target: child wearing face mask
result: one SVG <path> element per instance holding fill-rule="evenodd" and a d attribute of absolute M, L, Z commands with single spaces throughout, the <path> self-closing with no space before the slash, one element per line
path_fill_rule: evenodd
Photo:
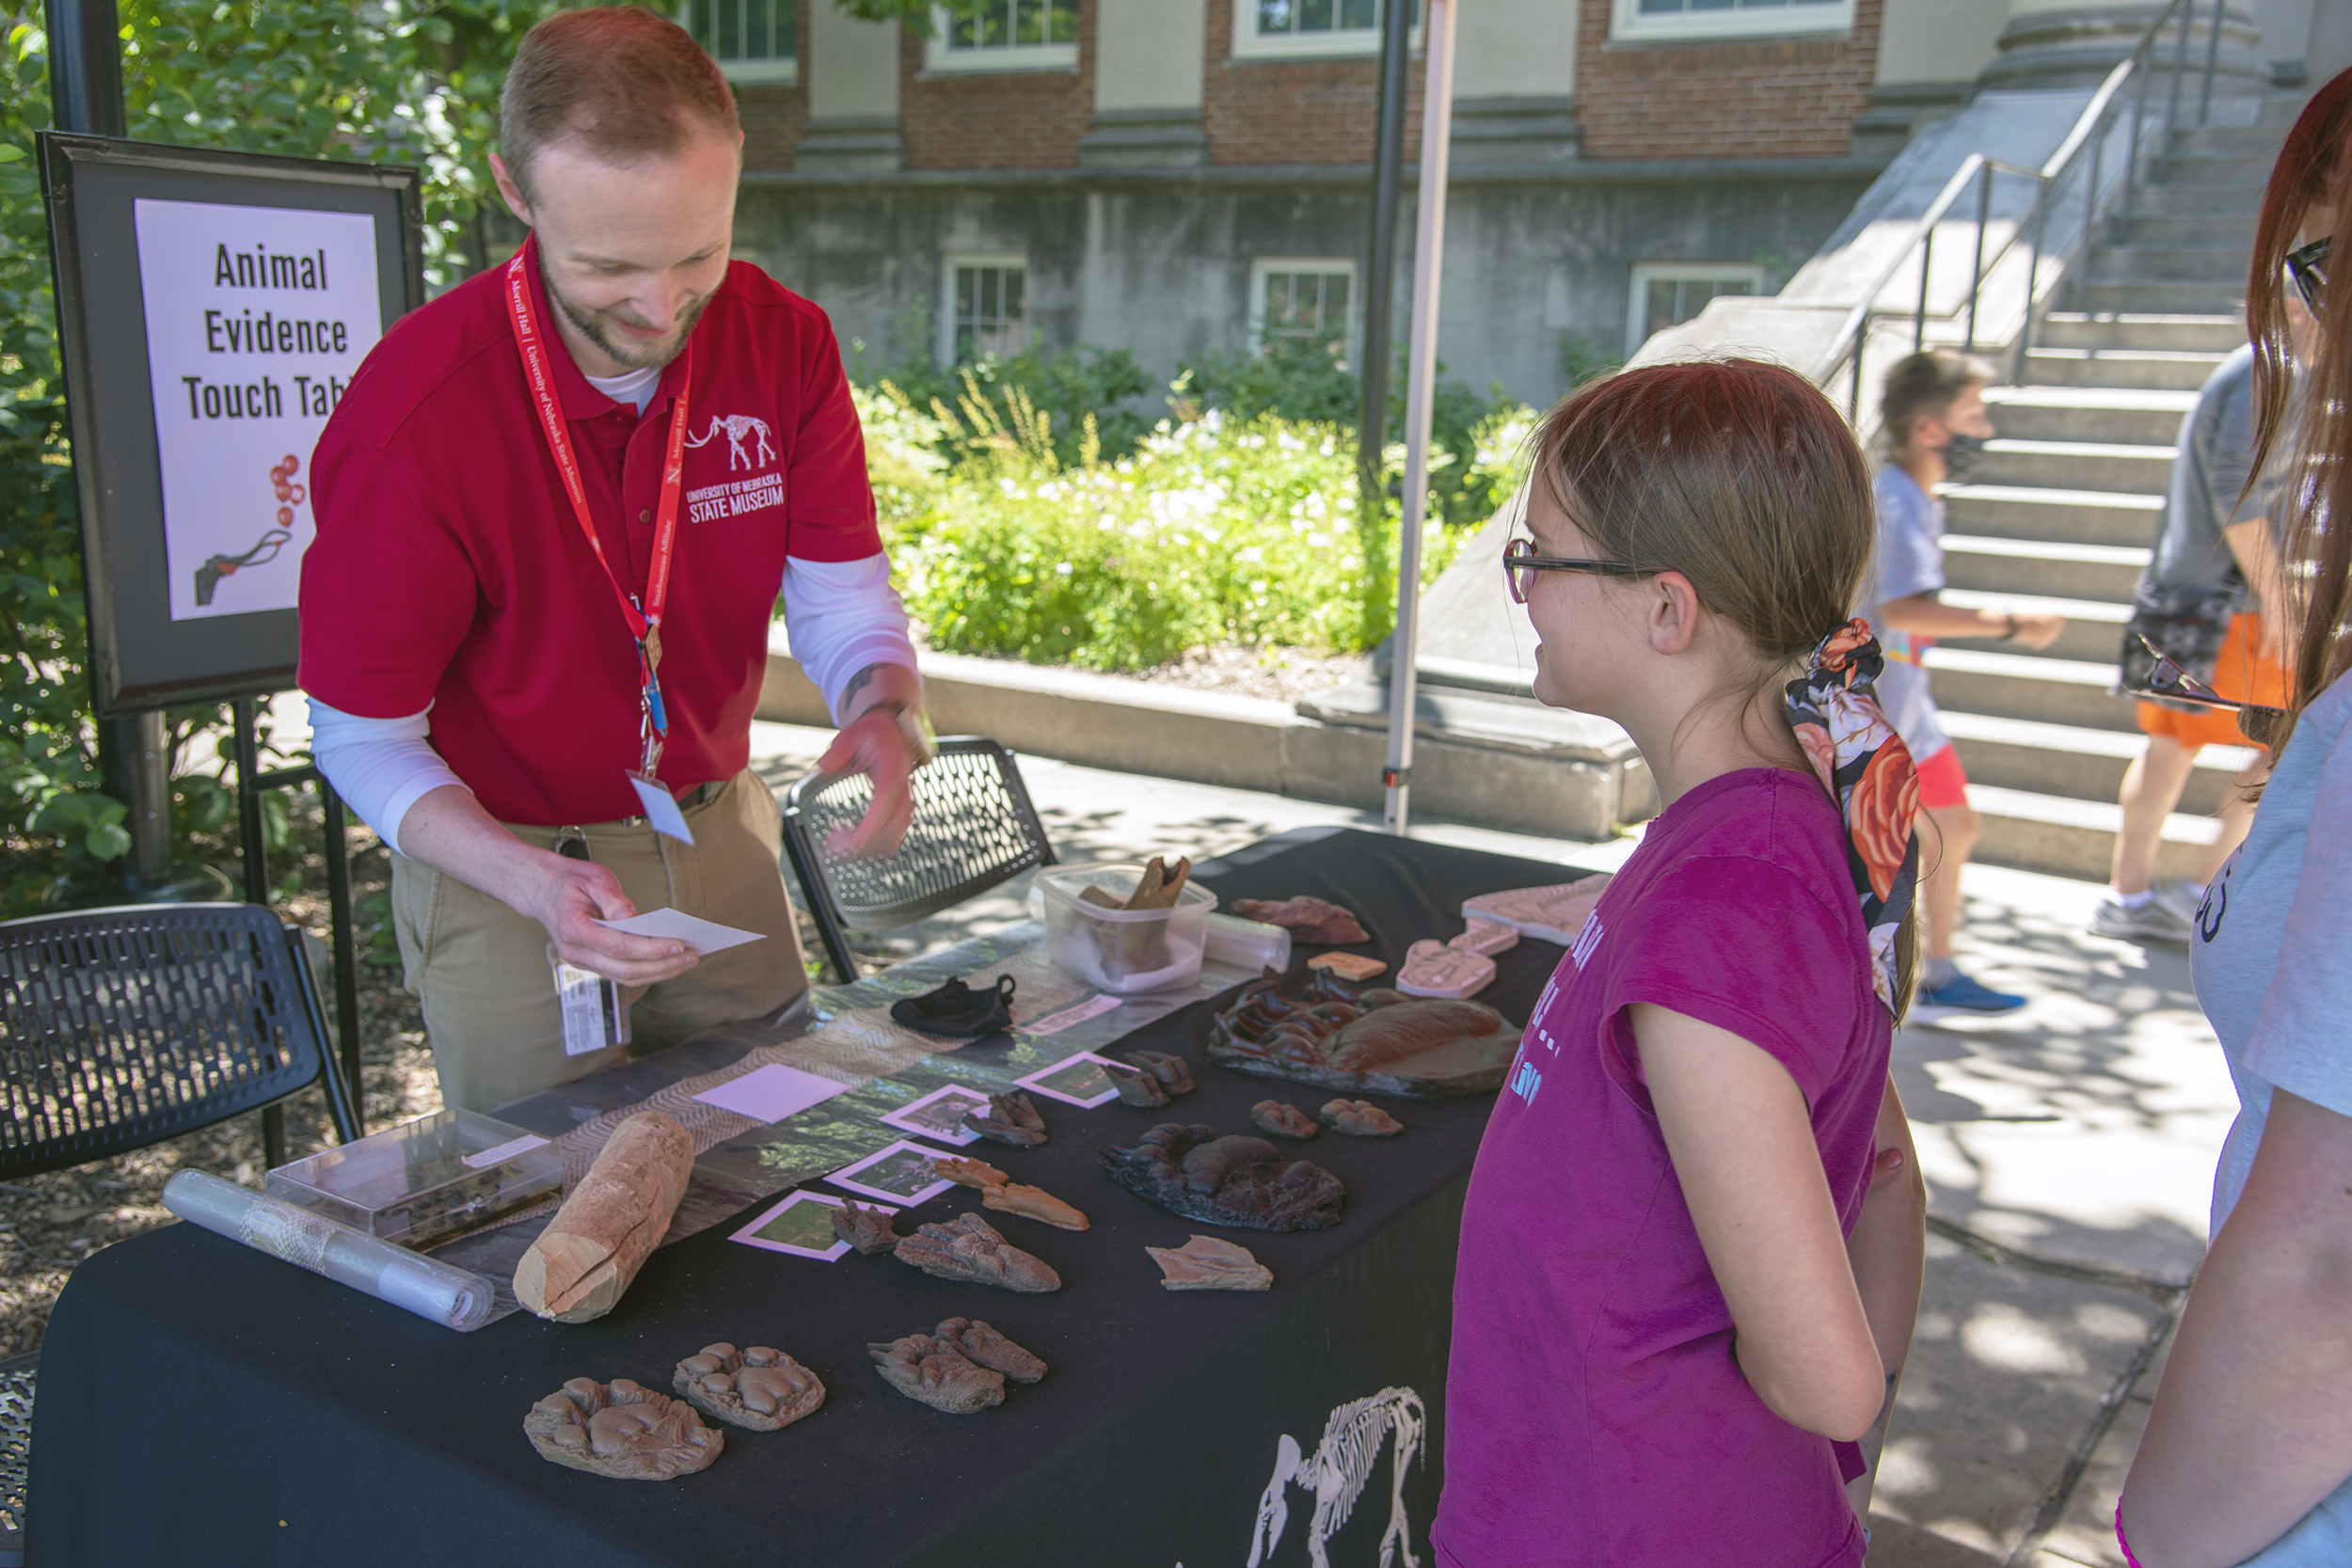
<path fill-rule="evenodd" d="M 1946 483 L 1963 483 L 1994 433 L 1981 393 L 1996 373 L 1981 360 L 1942 348 L 1915 354 L 1899 362 L 1887 375 L 1882 404 L 1882 435 L 1891 457 L 1875 483 L 1879 534 L 1875 575 L 1860 604 L 1883 647 L 1886 667 L 1879 684 L 1880 703 L 1910 749 L 1918 770 L 1921 807 L 1931 825 L 1922 832 L 1925 960 L 1914 1018 L 1923 1022 L 1952 1016 L 2002 1014 L 2024 1006 L 2025 997 L 1992 990 L 1959 971 L 1952 960 L 1960 911 L 1960 878 L 1980 831 L 1980 820 L 1967 801 L 1965 774 L 1950 740 L 1940 726 L 1923 658 L 1940 638 L 1988 639 L 2037 651 L 2048 647 L 2064 628 L 2062 617 L 2032 612 L 1965 609 L 1943 604 L 1945 509 L 1935 491 Z"/>

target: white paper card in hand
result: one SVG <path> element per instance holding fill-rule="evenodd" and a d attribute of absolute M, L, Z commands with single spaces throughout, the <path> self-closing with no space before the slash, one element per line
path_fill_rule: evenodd
<path fill-rule="evenodd" d="M 659 832 L 691 846 L 695 842 L 675 798 L 657 782 L 650 782 L 632 769 L 626 774 L 632 788 L 636 792 L 649 825 Z"/>
<path fill-rule="evenodd" d="M 848 1085 L 782 1064 L 769 1064 L 693 1096 L 693 1100 L 766 1123 L 772 1124 L 847 1091 Z"/>
<path fill-rule="evenodd" d="M 707 955 L 764 938 L 763 934 L 731 927 L 665 908 L 616 921 L 599 920 L 596 924 L 624 933 L 652 938 L 680 941 L 699 955 Z"/>

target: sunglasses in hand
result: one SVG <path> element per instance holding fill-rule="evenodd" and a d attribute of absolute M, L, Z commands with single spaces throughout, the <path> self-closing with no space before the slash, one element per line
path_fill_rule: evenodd
<path fill-rule="evenodd" d="M 2136 635 L 2136 640 L 2154 662 L 2144 680 L 2137 685 L 2126 685 L 2122 689 L 2128 695 L 2188 704 L 2237 713 L 2241 729 L 2257 744 L 2265 744 L 2263 737 L 2277 721 L 2284 718 L 2284 710 L 2223 697 L 2155 647 L 2144 635 Z"/>

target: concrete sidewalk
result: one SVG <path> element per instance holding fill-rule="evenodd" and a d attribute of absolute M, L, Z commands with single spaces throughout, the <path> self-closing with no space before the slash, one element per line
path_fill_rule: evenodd
<path fill-rule="evenodd" d="M 1926 1297 L 1871 1518 L 1874 1568 L 2122 1568 L 2110 1519 L 2186 1285 L 2202 1255 L 2210 1177 L 2236 1103 L 2219 1051 L 2194 1003 L 2185 957 L 2094 939 L 2085 929 L 2102 890 L 2090 884 L 2001 868 L 1970 867 L 1963 966 L 1986 982 L 2033 998 L 2021 1015 L 1899 1033 L 1895 1067 L 1930 1183 L 1931 1211 Z M 1022 774 L 1059 854 L 1073 861 L 1174 851 L 1203 858 L 1303 824 L 1379 825 L 1375 815 L 1284 797 L 1135 776 L 1025 756 Z M 1416 836 L 1600 870 L 1621 864 L 1633 840 L 1598 845 L 1429 823 Z M 1019 921 L 1023 882 L 906 933 L 908 952 Z M 799 777 L 830 736 L 825 731 L 766 723 L 755 726 L 755 760 L 774 784 Z"/>

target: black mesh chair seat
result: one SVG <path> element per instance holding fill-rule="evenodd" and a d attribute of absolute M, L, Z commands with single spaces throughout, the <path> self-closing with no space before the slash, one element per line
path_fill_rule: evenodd
<path fill-rule="evenodd" d="M 936 756 L 914 774 L 914 816 L 898 854 L 887 858 L 842 859 L 825 848 L 835 831 L 851 827 L 864 816 L 873 791 L 865 775 L 808 775 L 791 787 L 782 805 L 787 849 L 836 971 L 847 980 L 858 977 L 845 933 L 885 930 L 927 918 L 1033 868 L 1055 863 L 1055 856 L 1009 752 L 986 737 L 958 736 L 938 740 Z"/>
<path fill-rule="evenodd" d="M 299 937 L 258 904 L 203 903 L 112 908 L 0 923 L 0 1179 L 36 1174 L 128 1152 L 276 1102 L 322 1080 L 339 1137 L 347 1143 L 359 1135 Z"/>

